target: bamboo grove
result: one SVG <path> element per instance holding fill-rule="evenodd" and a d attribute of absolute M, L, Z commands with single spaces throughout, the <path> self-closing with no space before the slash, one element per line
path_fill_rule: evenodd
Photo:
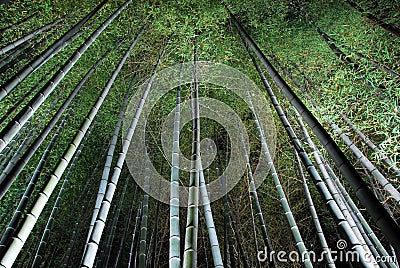
<path fill-rule="evenodd" d="M 322 267 L 397 267 L 400 256 L 400 172 L 398 167 L 400 130 L 400 38 L 399 4 L 391 1 L 246 1 L 103 1 L 12 1 L 0 1 L 0 189 L 0 267 Z"/>

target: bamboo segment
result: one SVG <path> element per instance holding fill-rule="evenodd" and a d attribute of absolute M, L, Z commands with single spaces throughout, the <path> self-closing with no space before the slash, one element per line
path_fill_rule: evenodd
<path fill-rule="evenodd" d="M 334 173 L 326 169 L 324 164 L 323 159 L 308 133 L 308 132 L 303 123 L 301 117 L 297 113 L 297 119 L 308 143 L 312 150 L 317 163 L 320 169 L 322 174 L 330 180 L 332 177 L 334 184 L 338 187 L 340 191 L 340 195 L 342 198 L 342 202 L 347 205 L 348 204 L 351 209 L 350 212 L 354 212 L 357 217 L 355 221 L 359 220 L 362 224 L 360 230 L 365 229 L 367 234 L 363 231 L 363 236 L 366 235 L 372 240 L 380 252 L 381 256 L 388 256 L 387 251 L 383 247 L 381 243 L 377 238 L 368 224 L 356 206 L 354 202 L 350 197 L 345 189 Z M 373 250 L 376 248 L 369 244 L 370 249 Z M 387 263 L 392 267 L 393 263 Z M 374 255 L 376 258 L 377 256 L 375 253 Z"/>
<path fill-rule="evenodd" d="M 253 106 L 251 99 L 249 97 L 249 107 L 252 112 L 253 117 L 256 125 L 257 131 L 260 137 L 262 148 L 262 153 L 265 153 L 267 163 L 270 168 L 270 174 L 272 175 L 274 182 L 276 190 L 277 189 L 281 203 L 291 230 L 293 237 L 296 243 L 298 250 L 302 257 L 302 261 L 305 267 L 313 267 L 310 258 L 309 254 L 306 248 L 302 237 L 295 220 L 287 199 L 276 170 L 267 145 L 266 139 L 263 132 L 261 127 L 256 113 Z"/>
<path fill-rule="evenodd" d="M 139 250 L 138 267 L 141 268 L 146 268 L 147 252 L 147 239 L 148 223 L 148 219 L 149 195 L 148 193 L 150 189 L 150 176 L 149 165 L 151 164 L 149 160 L 146 163 L 145 172 L 144 191 L 142 205 L 142 214 L 140 230 Z"/>
<path fill-rule="evenodd" d="M 341 112 L 341 116 L 345 121 L 358 135 L 374 152 L 378 154 L 384 163 L 388 166 L 391 171 L 395 173 L 397 177 L 400 177 L 400 171 L 395 165 L 387 156 L 386 154 L 379 149 L 377 145 L 376 145 L 360 130 L 356 127 L 354 123 L 350 121 L 350 120 L 347 116 L 342 113 Z"/>
<path fill-rule="evenodd" d="M 368 12 L 367 12 L 357 4 L 357 3 L 350 0 L 345 0 L 345 2 L 349 3 L 350 7 L 351 6 L 364 15 L 369 19 L 375 23 L 377 25 L 378 25 L 387 31 L 398 37 L 400 37 L 400 29 L 393 25 L 388 23 L 386 23 L 372 14 Z"/>
<path fill-rule="evenodd" d="M 372 255 L 365 246 L 365 249 L 360 242 L 359 237 L 354 232 L 355 229 L 351 227 L 343 214 L 343 210 L 338 206 L 325 183 L 321 178 L 308 156 L 294 132 L 287 118 L 279 104 L 264 75 L 254 58 L 248 49 L 249 55 L 250 55 L 270 98 L 273 105 L 295 149 L 298 153 L 303 164 L 307 167 L 307 171 L 311 177 L 337 224 L 344 232 L 353 249 L 359 254 L 361 261 L 365 267 L 374 267 L 374 265 L 370 263 L 368 257 Z"/>
<path fill-rule="evenodd" d="M 85 134 L 83 140 L 79 146 L 78 150 L 75 154 L 70 167 L 67 174 L 64 179 L 64 180 L 60 189 L 56 200 L 54 204 L 50 215 L 47 222 L 37 249 L 35 254 L 33 264 L 32 262 L 32 267 L 40 267 L 41 262 L 42 263 L 47 246 L 54 223 L 60 205 L 62 201 L 63 196 L 67 186 L 70 178 L 75 168 L 77 160 L 78 160 L 80 155 L 90 133 L 89 129 Z"/>
<path fill-rule="evenodd" d="M 311 194 L 308 188 L 307 181 L 305 176 L 301 165 L 301 161 L 298 154 L 296 150 L 294 150 L 295 152 L 298 168 L 299 173 L 303 183 L 303 186 L 306 197 L 313 220 L 321 246 L 324 252 L 326 252 L 326 259 L 328 266 L 332 268 L 336 267 L 331 254 L 331 250 L 329 248 L 318 217 Z"/>
<path fill-rule="evenodd" d="M 22 248 L 25 242 L 33 228 L 37 220 L 44 208 L 49 198 L 72 158 L 80 144 L 85 134 L 90 126 L 108 94 L 113 82 L 115 79 L 119 71 L 122 67 L 123 63 L 117 66 L 117 72 L 114 72 L 109 82 L 103 90 L 97 101 L 82 124 L 75 137 L 67 149 L 47 182 L 34 203 L 34 205 L 31 210 L 27 215 L 19 231 L 13 239 L 12 243 L 7 249 L 0 263 L 6 267 L 11 267 Z M 130 2 L 129 0 L 111 16 L 109 20 L 111 22 Z M 121 60 L 124 62 L 127 60 L 128 54 Z M 138 41 L 135 39 L 133 43 L 134 44 Z M 132 45 L 130 49 L 134 47 Z"/>
<path fill-rule="evenodd" d="M 201 198 L 204 210 L 204 214 L 209 235 L 210 244 L 214 263 L 214 267 L 224 267 L 220 250 L 218 239 L 214 222 L 208 193 L 201 164 L 200 165 L 199 184 Z"/>
<path fill-rule="evenodd" d="M 28 185 L 24 193 L 10 222 L 2 236 L 0 243 L 0 251 L 1 253 L 8 242 L 12 237 L 19 221 L 25 209 L 32 194 L 36 184 L 41 174 L 52 149 L 58 141 L 60 134 L 67 122 L 73 111 L 76 104 L 77 99 L 75 99 L 74 102 L 68 110 L 65 116 L 61 122 L 45 150 L 38 164 L 29 180 Z M 87 72 L 87 73 L 71 94 L 81 94 L 82 90 L 81 89 L 84 84 L 92 73 L 103 60 L 105 55 Z M 58 112 L 53 116 L 53 118 L 57 117 Z M 28 160 L 24 160 L 24 164 L 28 162 Z"/>
<path fill-rule="evenodd" d="M 102 177 L 100 183 L 96 201 L 87 237 L 86 243 L 88 242 L 92 232 L 93 227 L 99 211 L 106 189 L 110 171 L 116 145 L 120 131 L 121 126 L 124 113 L 125 113 L 126 107 L 128 101 L 129 95 L 133 87 L 134 77 L 133 77 L 127 91 L 126 91 L 123 102 L 120 109 L 116 126 L 109 147 L 107 155 L 106 162 L 103 169 Z"/>
<path fill-rule="evenodd" d="M 247 151 L 244 140 L 243 133 L 240 133 L 241 141 L 243 145 L 243 150 L 246 162 L 246 164 L 249 180 L 249 191 L 254 201 L 255 206 L 256 210 L 256 214 L 258 217 L 259 222 L 262 233 L 264 245 L 267 249 L 267 252 L 272 252 L 273 250 L 272 244 L 270 240 L 266 226 L 264 217 L 256 188 L 252 170 L 249 157 Z M 272 258 L 267 258 L 268 265 L 275 268 L 276 264 L 275 256 Z M 253 117 L 255 116 L 255 112 L 248 89 L 247 91 L 247 95 L 249 102 L 251 105 L 250 109 L 251 109 L 253 113 Z"/>
<path fill-rule="evenodd" d="M 130 224 L 132 216 L 134 206 L 136 199 L 137 190 L 138 186 L 136 185 L 135 184 L 135 189 L 133 192 L 133 194 L 130 207 L 128 214 L 128 216 L 126 220 L 124 228 L 124 232 L 120 243 L 118 252 L 115 263 L 115 268 L 116 268 L 120 267 L 120 263 L 122 258 L 122 256 L 124 249 L 125 244 L 127 237 L 128 231 Z"/>
<path fill-rule="evenodd" d="M 142 203 L 140 203 L 138 207 L 135 223 L 135 227 L 133 232 L 132 234 L 132 238 L 129 255 L 128 268 L 132 267 L 136 267 L 136 257 L 137 251 L 136 251 L 139 235 L 140 228 L 139 227 L 141 223 L 142 211 Z"/>
<path fill-rule="evenodd" d="M 338 110 L 338 112 L 347 125 L 351 127 L 353 130 L 371 149 L 379 155 L 381 160 L 387 165 L 392 172 L 398 176 L 400 176 L 400 171 L 394 164 L 387 156 L 384 152 L 379 149 L 377 145 L 376 145 L 360 130 L 356 126 L 347 116 Z M 320 113 L 325 120 L 327 120 L 330 125 L 334 122 L 328 118 L 321 110 L 318 104 L 310 95 L 307 91 L 293 76 L 285 67 L 281 65 L 275 57 L 271 56 L 273 60 L 284 73 L 288 75 L 288 76 L 307 98 L 311 103 L 314 108 Z M 307 79 L 308 83 L 312 84 L 310 80 L 305 77 Z M 335 127 L 330 126 L 333 128 Z"/>

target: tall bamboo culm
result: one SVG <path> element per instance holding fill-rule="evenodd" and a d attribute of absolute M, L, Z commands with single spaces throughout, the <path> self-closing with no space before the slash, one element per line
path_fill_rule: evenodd
<path fill-rule="evenodd" d="M 198 92 L 197 69 L 197 36 L 198 32 L 196 31 L 194 39 L 194 47 L 193 82 L 191 92 L 191 102 L 192 124 L 192 140 L 191 159 L 190 176 L 187 213 L 184 248 L 183 264 L 183 268 L 188 268 L 197 267 L 198 230 L 199 220 L 198 210 L 199 198 L 199 173 L 201 157 L 200 156 L 200 120 L 199 113 Z"/>
<path fill-rule="evenodd" d="M 176 105 L 174 119 L 172 158 L 171 177 L 170 202 L 170 227 L 169 250 L 169 268 L 180 268 L 181 259 L 180 254 L 180 235 L 179 212 L 179 144 L 180 122 L 180 89 L 178 86 L 176 94 Z"/>

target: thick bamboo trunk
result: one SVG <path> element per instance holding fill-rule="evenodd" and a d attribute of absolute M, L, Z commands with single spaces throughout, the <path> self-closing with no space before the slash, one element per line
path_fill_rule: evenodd
<path fill-rule="evenodd" d="M 69 180 L 73 173 L 76 165 L 77 160 L 78 160 L 80 155 L 89 135 L 90 135 L 90 130 L 88 130 L 85 135 L 77 151 L 74 156 L 67 174 L 64 179 L 55 202 L 52 209 L 44 230 L 41 237 L 40 241 L 35 254 L 33 262 L 31 267 L 35 268 L 39 267 L 43 261 L 47 247 L 48 246 L 52 228 L 54 224 L 55 218 L 59 209 L 65 191 L 68 184 Z"/>

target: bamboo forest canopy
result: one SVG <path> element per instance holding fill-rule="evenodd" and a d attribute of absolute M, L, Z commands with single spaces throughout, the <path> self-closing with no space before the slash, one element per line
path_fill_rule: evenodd
<path fill-rule="evenodd" d="M 107 1 L 31 1 L 9 0 L 0 3 L 0 267 L 343 267 L 397 267 L 400 256 L 400 102 L 400 1 L 307 0 L 191 1 Z"/>

